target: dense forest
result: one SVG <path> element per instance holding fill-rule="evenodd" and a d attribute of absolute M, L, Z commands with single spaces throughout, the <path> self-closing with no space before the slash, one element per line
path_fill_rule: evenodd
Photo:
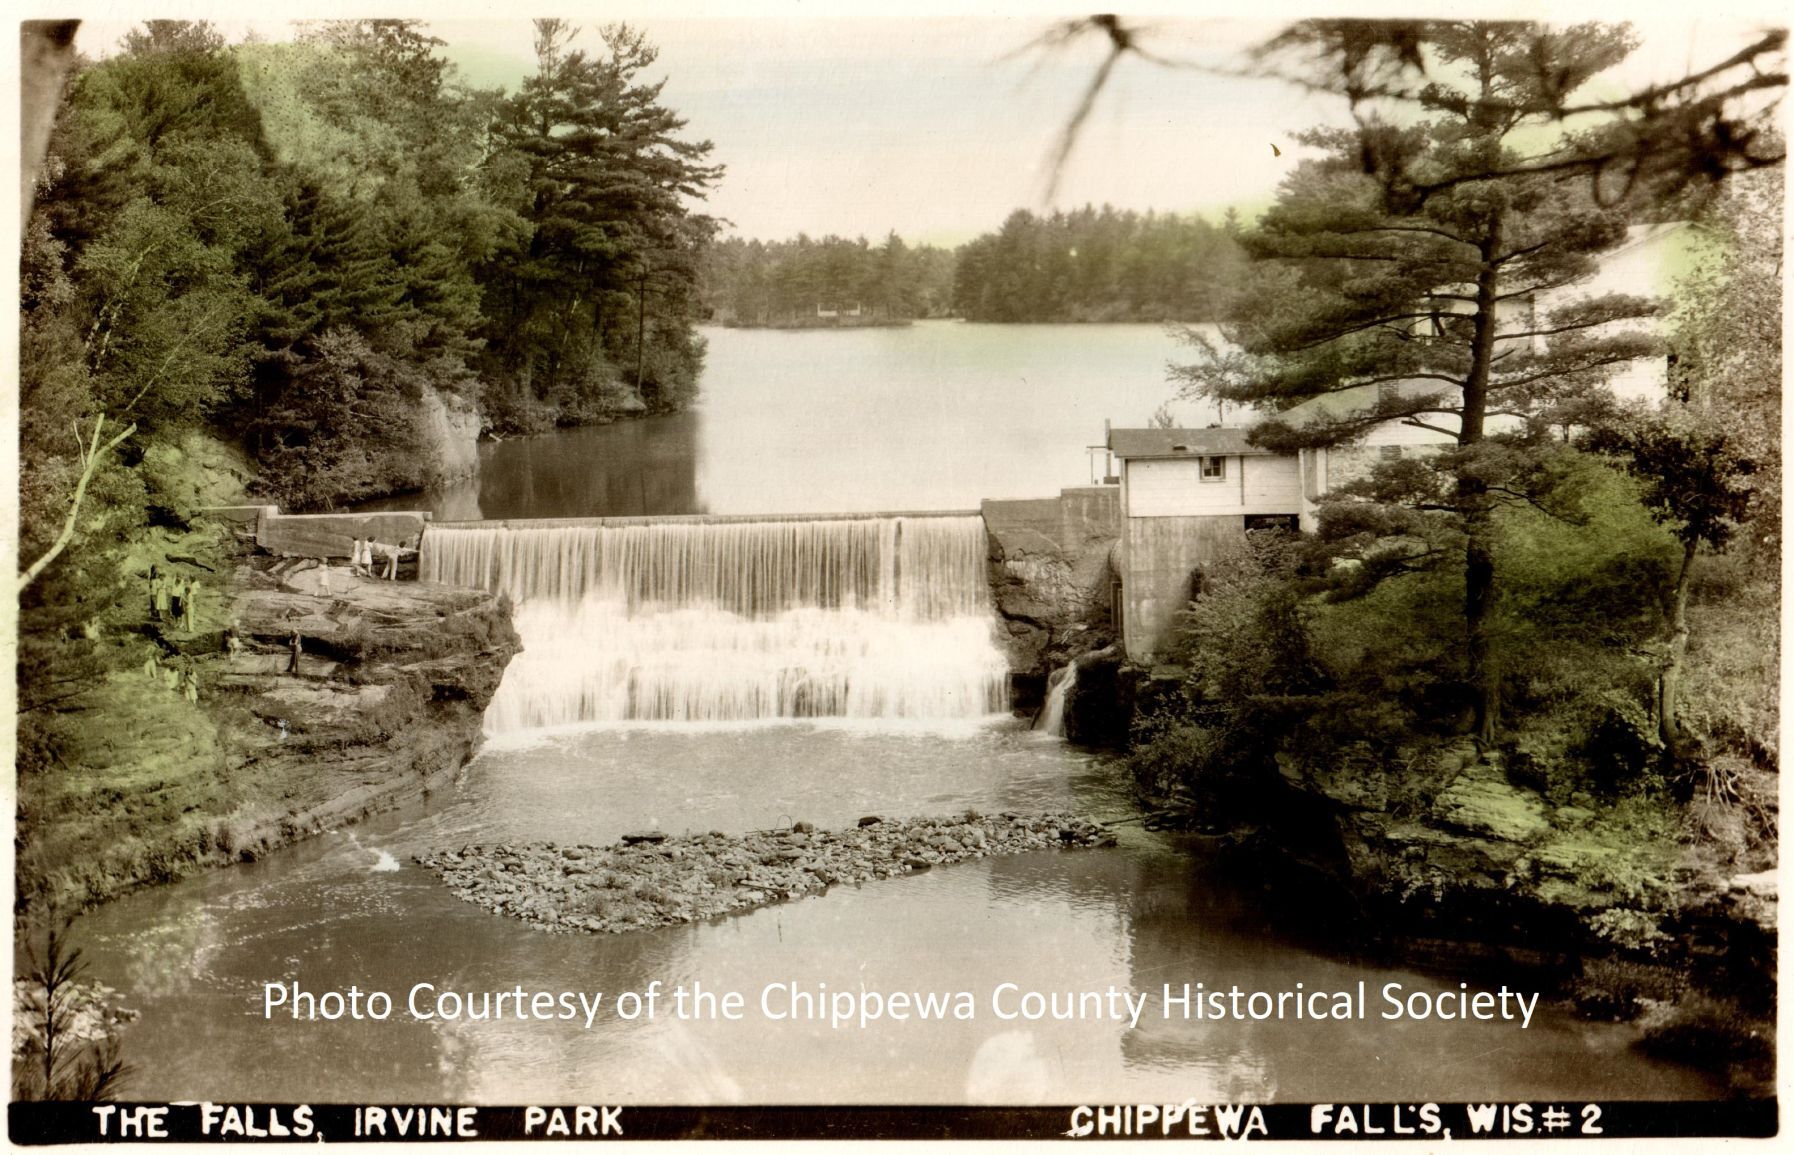
<path fill-rule="evenodd" d="M 825 324 L 874 324 L 947 316 L 952 304 L 954 258 L 951 252 L 928 246 L 908 246 L 894 232 L 875 248 L 864 237 L 849 240 L 831 235 L 816 241 L 804 235 L 783 243 L 731 238 L 710 247 L 704 269 L 704 300 L 708 316 L 723 324 L 762 327 L 806 327 Z"/>
<path fill-rule="evenodd" d="M 130 463 L 190 433 L 214 434 L 250 456 L 258 491 L 293 508 L 317 508 L 430 481 L 442 425 L 480 423 L 501 434 L 588 422 L 631 411 L 679 409 L 693 396 L 703 348 L 694 331 L 696 258 L 712 227 L 689 207 L 721 173 L 641 75 L 656 53 L 637 30 L 606 27 L 598 53 L 572 47 L 575 29 L 555 21 L 538 22 L 535 71 L 511 94 L 460 87 L 436 40 L 411 21 L 350 21 L 310 25 L 296 43 L 228 45 L 206 24 L 151 22 L 128 36 L 117 55 L 78 67 L 69 81 L 24 242 L 25 459 L 66 462 L 69 416 L 137 426 L 123 452 Z M 28 545 L 49 511 L 26 503 Z"/>
<path fill-rule="evenodd" d="M 312 23 L 295 42 L 228 44 L 206 23 L 150 22 L 127 35 L 116 54 L 70 67 L 28 208 L 22 243 L 19 388 L 18 769 L 22 833 L 57 815 L 108 813 L 119 797 L 61 773 L 86 741 L 134 751 L 120 762 L 146 815 L 187 788 L 216 752 L 211 705 L 155 690 L 133 671 L 195 671 L 230 619 L 231 534 L 199 508 L 256 499 L 307 512 L 419 486 L 466 465 L 481 428 L 504 435 L 681 408 L 693 397 L 704 350 L 696 324 L 697 255 L 713 228 L 692 206 L 721 172 L 643 76 L 655 51 L 637 30 L 605 27 L 594 52 L 575 47 L 571 26 L 538 21 L 535 69 L 513 93 L 461 87 L 438 42 L 411 20 Z M 156 569 L 178 571 L 200 614 L 177 641 L 144 622 Z M 21 833 L 21 889 L 48 877 Z"/>
<path fill-rule="evenodd" d="M 732 239 L 711 247 L 704 275 L 707 314 L 726 324 L 780 327 L 897 321 L 952 316 L 980 322 L 1197 322 L 1218 320 L 1224 313 L 1247 259 L 1238 243 L 1239 225 L 1231 210 L 1219 228 L 1196 216 L 1118 211 L 1107 205 L 1043 215 L 1017 209 L 1001 227 L 950 251 L 926 246 L 908 247 L 893 233 L 881 246 L 830 236 L 819 241 L 803 236 L 782 243 Z"/>
<path fill-rule="evenodd" d="M 1232 286 L 1238 283 L 1245 257 L 1237 242 L 1237 223 L 1231 213 L 1219 228 L 1197 217 L 1115 210 L 1106 206 L 1040 216 L 1026 211 L 1013 212 L 998 231 L 978 237 L 959 249 L 953 297 L 954 311 L 968 320 L 1002 322 L 1197 322 L 1219 320 L 1227 307 Z"/>

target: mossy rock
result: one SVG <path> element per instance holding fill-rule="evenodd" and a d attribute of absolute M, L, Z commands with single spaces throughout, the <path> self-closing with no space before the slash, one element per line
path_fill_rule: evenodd
<path fill-rule="evenodd" d="M 1513 842 L 1527 842 L 1542 836 L 1551 829 L 1544 802 L 1535 792 L 1513 786 L 1494 767 L 1480 766 L 1468 769 L 1454 780 L 1437 798 L 1434 808 L 1435 817 L 1442 823 L 1475 835 Z"/>

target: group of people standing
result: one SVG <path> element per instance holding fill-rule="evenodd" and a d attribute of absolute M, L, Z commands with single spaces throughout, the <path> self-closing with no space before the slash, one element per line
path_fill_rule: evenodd
<path fill-rule="evenodd" d="M 396 580 L 399 557 L 403 547 L 399 545 L 390 545 L 367 538 L 355 537 L 351 561 L 352 572 L 371 577 L 380 577 L 386 580 Z M 374 573 L 376 568 L 384 569 L 381 573 Z"/>
<path fill-rule="evenodd" d="M 150 613 L 153 620 L 169 622 L 190 633 L 194 628 L 194 613 L 197 597 L 201 587 L 197 581 L 183 576 L 162 574 L 157 566 L 152 565 L 149 574 L 149 591 Z"/>

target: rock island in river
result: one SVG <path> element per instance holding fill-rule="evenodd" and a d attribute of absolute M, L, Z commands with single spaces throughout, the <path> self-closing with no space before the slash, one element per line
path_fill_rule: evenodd
<path fill-rule="evenodd" d="M 696 921 L 825 890 L 832 885 L 892 877 L 968 859 L 1046 849 L 1115 846 L 1115 837 L 1100 825 L 1068 813 L 1003 813 L 991 818 L 970 810 L 955 816 L 902 819 L 863 818 L 856 828 L 820 832 L 804 821 L 789 829 L 733 835 L 717 832 L 672 836 L 657 832 L 625 835 L 619 844 L 605 847 L 548 844 L 473 846 L 415 856 L 464 899 L 547 930 L 621 932 Z"/>

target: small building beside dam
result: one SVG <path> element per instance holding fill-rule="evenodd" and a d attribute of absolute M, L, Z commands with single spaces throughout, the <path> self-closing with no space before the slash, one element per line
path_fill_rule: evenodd
<path fill-rule="evenodd" d="M 1380 460 L 1435 453 L 1456 440 L 1447 433 L 1393 420 L 1372 425 L 1356 442 L 1283 453 L 1250 444 L 1245 428 L 1165 429 L 1113 429 L 1107 447 L 1116 462 L 1122 529 L 1117 556 L 1121 634 L 1129 660 L 1149 665 L 1161 655 L 1178 617 L 1195 595 L 1200 573 L 1245 548 L 1247 530 L 1279 526 L 1314 531 L 1322 496 L 1367 473 Z M 1302 424 L 1309 409 L 1337 410 L 1366 407 L 1377 399 L 1376 386 L 1348 389 L 1307 402 L 1283 415 L 1292 424 Z"/>
<path fill-rule="evenodd" d="M 1107 446 L 1118 464 L 1122 529 L 1118 554 L 1122 640 L 1129 659 L 1145 665 L 1156 657 L 1196 592 L 1196 574 L 1245 548 L 1245 531 L 1256 524 L 1294 523 L 1301 513 L 1304 493 L 1300 459 L 1279 454 L 1248 444 L 1245 430 L 1234 428 L 1188 429 L 1112 429 Z"/>

